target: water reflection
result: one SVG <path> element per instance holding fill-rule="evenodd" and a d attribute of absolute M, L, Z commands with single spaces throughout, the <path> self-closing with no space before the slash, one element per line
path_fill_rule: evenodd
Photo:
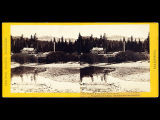
<path fill-rule="evenodd" d="M 15 83 L 13 84 L 18 83 L 21 81 L 21 83 L 25 83 L 28 82 L 26 83 L 32 82 L 36 83 L 37 81 L 37 79 L 38 73 L 47 70 L 45 68 L 41 69 L 43 68 L 28 67 L 24 66 L 19 66 L 21 67 L 12 68 L 11 71 L 11 77 L 12 83 Z M 14 82 L 13 80 L 14 77 Z"/>
<path fill-rule="evenodd" d="M 37 68 L 33 67 L 19 66 L 21 67 L 12 68 L 11 71 L 11 78 L 12 84 L 21 83 L 34 83 L 36 84 L 38 79 L 38 83 L 39 82 L 41 81 L 39 74 L 41 72 L 47 71 L 46 70 L 46 68 Z M 107 77 L 110 72 L 116 69 L 105 67 L 97 67 L 91 66 L 89 67 L 81 68 L 80 71 L 80 81 L 83 82 L 87 81 L 88 83 L 88 81 L 95 82 L 104 81 L 102 82 L 107 82 Z M 43 79 L 44 81 L 44 78 Z"/>
<path fill-rule="evenodd" d="M 80 78 L 81 82 L 85 81 L 89 81 L 90 78 L 91 82 L 97 81 L 98 80 L 102 82 L 102 81 L 107 82 L 107 76 L 110 72 L 116 70 L 114 68 L 100 67 L 91 66 L 89 67 L 81 68 L 80 71 Z"/>

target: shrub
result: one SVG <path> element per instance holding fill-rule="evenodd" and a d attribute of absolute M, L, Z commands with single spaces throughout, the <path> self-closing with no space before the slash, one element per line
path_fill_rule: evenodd
<path fill-rule="evenodd" d="M 95 58 L 96 57 L 92 54 L 84 54 L 80 56 L 80 62 L 86 62 L 92 64 L 94 62 Z"/>
<path fill-rule="evenodd" d="M 79 55 L 75 53 L 72 54 L 59 51 L 55 52 L 51 52 L 48 56 L 47 54 L 46 63 L 61 62 L 77 61 L 79 61 Z"/>
<path fill-rule="evenodd" d="M 112 63 L 115 62 L 115 57 L 108 57 L 108 63 Z"/>
<path fill-rule="evenodd" d="M 126 52 L 121 52 L 116 55 L 115 57 L 115 61 L 118 62 L 131 61 L 147 60 L 148 60 L 148 58 L 145 54 L 138 52 L 128 51 L 124 51 Z"/>
<path fill-rule="evenodd" d="M 86 62 L 90 64 L 96 63 L 99 62 L 107 62 L 107 58 L 106 58 L 102 55 L 98 55 L 90 53 L 86 53 L 86 54 L 81 55 L 80 60 L 82 62 Z"/>
<path fill-rule="evenodd" d="M 37 58 L 33 55 L 26 54 L 22 53 L 16 53 L 12 55 L 11 60 L 19 63 L 22 64 L 30 62 L 31 63 L 37 62 Z"/>
<path fill-rule="evenodd" d="M 46 62 L 49 63 L 55 62 L 62 61 L 62 59 L 65 59 L 64 56 L 65 58 L 64 53 L 65 52 L 51 52 L 51 53 L 47 55 Z"/>

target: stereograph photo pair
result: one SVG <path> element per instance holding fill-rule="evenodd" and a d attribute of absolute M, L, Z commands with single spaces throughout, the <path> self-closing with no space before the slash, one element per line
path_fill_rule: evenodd
<path fill-rule="evenodd" d="M 51 98 L 58 97 L 77 97 L 75 98 L 84 97 L 89 97 L 93 98 L 97 97 L 112 98 L 139 98 L 158 97 L 159 93 L 158 92 L 159 87 L 158 84 L 158 49 L 159 45 L 158 40 L 158 23 L 151 22 L 131 23 L 83 23 L 79 22 L 57 23 L 33 23 L 3 22 L 2 27 L 2 94 L 4 98 L 17 97 L 23 98 L 28 97 L 47 97 Z"/>

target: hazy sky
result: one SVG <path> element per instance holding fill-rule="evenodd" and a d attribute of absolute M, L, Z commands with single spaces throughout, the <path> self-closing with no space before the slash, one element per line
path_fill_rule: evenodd
<path fill-rule="evenodd" d="M 134 37 L 146 38 L 148 36 L 149 30 L 149 24 L 144 24 L 142 25 L 12 25 L 11 28 L 11 35 L 15 36 L 19 36 L 23 34 L 24 37 L 29 37 L 32 35 L 37 34 L 37 37 L 44 36 L 64 37 L 65 38 L 77 38 L 79 33 L 80 32 L 82 36 L 89 36 L 93 33 L 93 37 L 99 37 L 105 33 L 106 33 L 107 36 L 118 35 L 130 37 L 131 35 Z"/>

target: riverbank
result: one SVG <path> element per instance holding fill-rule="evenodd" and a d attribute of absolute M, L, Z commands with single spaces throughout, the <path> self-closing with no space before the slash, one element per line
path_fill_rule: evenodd
<path fill-rule="evenodd" d="M 79 93 L 80 91 L 80 86 L 79 81 L 80 83 L 79 64 L 77 63 L 67 63 L 63 64 L 61 63 L 54 64 L 56 63 L 50 64 L 39 64 L 35 63 L 23 64 L 21 65 L 17 63 L 13 63 L 13 61 L 11 65 L 12 70 L 11 87 L 11 92 L 14 93 L 28 93 L 32 92 L 37 93 L 54 93 L 58 92 L 63 93 L 69 92 L 67 93 Z"/>
<path fill-rule="evenodd" d="M 46 70 L 35 74 L 35 70 L 32 71 L 34 72 L 24 73 L 26 74 L 16 76 L 12 78 L 11 87 L 11 92 L 15 93 L 18 92 L 24 93 L 31 92 L 64 92 L 73 92 L 77 93 L 82 92 L 115 92 L 149 92 L 150 90 L 150 65 L 149 61 L 139 61 L 135 62 L 130 62 L 111 64 L 105 63 L 93 64 L 91 65 L 87 64 L 83 64 L 81 65 L 77 62 L 60 63 L 42 64 L 33 63 L 25 64 L 21 65 L 17 63 L 11 63 L 11 68 L 13 69 L 21 66 L 25 67 L 29 67 L 33 68 L 37 70 L 41 69 L 45 69 Z M 107 67 L 111 68 L 115 68 L 115 71 L 111 72 L 107 75 L 107 81 L 102 81 L 101 83 L 101 77 L 99 76 L 92 76 L 95 80 L 93 83 L 90 78 L 85 78 L 84 84 L 80 82 L 80 69 L 85 67 L 89 67 L 90 66 Z M 30 70 L 32 69 L 27 69 Z"/>
<path fill-rule="evenodd" d="M 16 62 L 11 62 L 11 68 L 20 67 L 20 66 L 35 67 L 41 67 L 50 68 L 54 67 L 63 68 L 72 68 L 70 67 L 75 68 L 80 68 L 80 64 L 78 62 L 74 62 L 60 63 L 52 63 L 48 64 L 40 63 L 28 63 L 20 64 Z"/>
<path fill-rule="evenodd" d="M 107 92 L 111 93 L 122 92 L 149 92 L 150 90 L 150 65 L 149 61 L 138 61 L 136 62 L 130 62 L 122 63 L 110 64 L 102 63 L 98 65 L 99 64 L 92 65 L 102 67 L 106 66 L 110 68 L 116 68 L 115 71 L 112 72 L 107 75 L 106 80 L 108 82 L 102 81 L 100 79 L 102 78 L 94 76 L 93 75 L 93 79 L 95 79 L 95 81 L 100 81 L 94 84 L 93 84 L 89 78 L 85 78 L 88 79 L 89 83 L 84 81 L 84 84 L 81 85 L 82 91 L 83 92 L 90 92 L 88 93 L 97 92 Z"/>

